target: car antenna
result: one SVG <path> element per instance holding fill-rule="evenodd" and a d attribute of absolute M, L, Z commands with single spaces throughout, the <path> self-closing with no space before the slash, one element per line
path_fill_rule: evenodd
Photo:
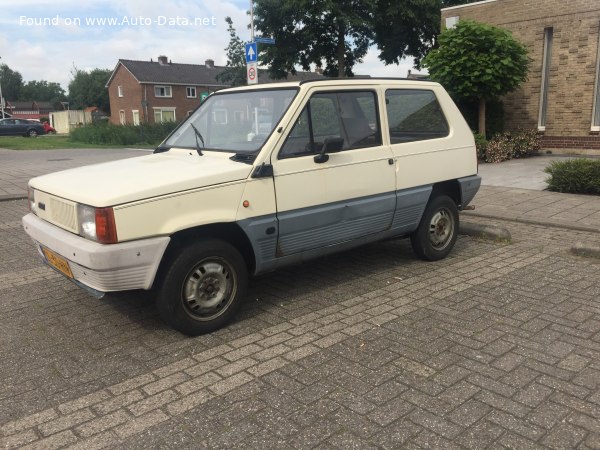
<path fill-rule="evenodd" d="M 195 134 L 196 148 L 198 155 L 203 156 L 198 140 L 198 137 L 202 143 L 202 146 L 205 147 L 205 143 L 203 138 L 201 134 L 198 130 L 194 125 L 193 123 L 190 123 L 190 125 L 193 129 Z"/>

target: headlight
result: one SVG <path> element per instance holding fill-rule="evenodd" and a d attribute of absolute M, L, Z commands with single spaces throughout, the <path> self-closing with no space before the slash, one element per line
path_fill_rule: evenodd
<path fill-rule="evenodd" d="M 35 200 L 35 190 L 32 188 L 28 186 L 28 203 L 30 212 L 31 212 L 37 215 L 37 210 Z"/>
<path fill-rule="evenodd" d="M 114 212 L 112 208 L 97 208 L 87 205 L 79 204 L 77 210 L 78 215 L 79 233 L 82 237 L 102 243 L 106 244 L 117 243 L 117 238 L 116 227 L 114 217 Z"/>

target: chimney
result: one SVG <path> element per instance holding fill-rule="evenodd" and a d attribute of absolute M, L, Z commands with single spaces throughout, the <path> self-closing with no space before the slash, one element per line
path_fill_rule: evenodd
<path fill-rule="evenodd" d="M 321 75 L 323 74 L 323 69 L 321 67 L 317 67 L 316 69 L 315 67 L 315 73 Z"/>
<path fill-rule="evenodd" d="M 166 65 L 168 64 L 168 60 L 167 56 L 162 55 L 158 57 L 158 61 L 160 65 Z"/>
<path fill-rule="evenodd" d="M 205 60 L 205 65 L 207 69 L 211 69 L 214 68 L 214 60 L 210 59 L 206 59 L 208 60 Z"/>

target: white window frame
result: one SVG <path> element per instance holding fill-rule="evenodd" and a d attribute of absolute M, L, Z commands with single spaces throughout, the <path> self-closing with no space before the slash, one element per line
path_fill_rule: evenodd
<path fill-rule="evenodd" d="M 118 97 L 124 97 L 124 92 L 123 87 L 122 85 L 118 85 Z"/>
<path fill-rule="evenodd" d="M 546 27 L 544 30 L 544 42 L 543 49 L 542 72 L 538 118 L 538 131 L 544 132 L 546 128 L 548 103 L 548 96 L 551 60 L 553 41 L 553 27 Z"/>
<path fill-rule="evenodd" d="M 126 119 L 125 110 L 119 110 L 119 122 L 121 125 L 125 125 L 126 123 Z"/>
<path fill-rule="evenodd" d="M 596 63 L 596 76 L 594 88 L 593 105 L 592 112 L 591 125 L 590 132 L 600 132 L 600 34 L 599 32 L 598 41 L 598 45 Z"/>
<path fill-rule="evenodd" d="M 139 110 L 132 110 L 132 123 L 134 126 L 140 124 L 140 119 Z M 136 117 L 137 115 L 137 119 L 136 121 Z"/>
<path fill-rule="evenodd" d="M 174 107 L 153 107 L 153 108 L 155 123 L 159 122 L 156 122 L 156 116 L 157 112 L 160 113 L 161 119 L 159 123 L 160 123 L 164 123 L 162 116 L 162 115 L 164 111 L 173 112 L 173 121 L 176 121 L 176 108 Z"/>
<path fill-rule="evenodd" d="M 172 98 L 172 87 L 169 85 L 155 85 L 154 87 L 154 91 L 155 97 L 160 98 Z M 163 89 L 165 94 L 166 95 L 160 95 L 159 90 L 160 90 Z M 168 90 L 168 95 L 167 93 Z"/>
<path fill-rule="evenodd" d="M 186 98 L 196 98 L 197 96 L 197 90 L 195 86 L 187 86 L 186 89 Z M 190 91 L 192 91 L 193 89 L 193 95 L 190 95 Z"/>

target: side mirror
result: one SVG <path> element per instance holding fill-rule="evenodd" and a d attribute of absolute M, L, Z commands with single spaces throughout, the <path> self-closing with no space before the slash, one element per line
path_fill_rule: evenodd
<path fill-rule="evenodd" d="M 314 163 L 323 163 L 328 161 L 329 157 L 328 153 L 334 153 L 339 152 L 343 149 L 344 139 L 342 138 L 326 138 L 322 147 L 320 153 L 314 156 Z"/>

